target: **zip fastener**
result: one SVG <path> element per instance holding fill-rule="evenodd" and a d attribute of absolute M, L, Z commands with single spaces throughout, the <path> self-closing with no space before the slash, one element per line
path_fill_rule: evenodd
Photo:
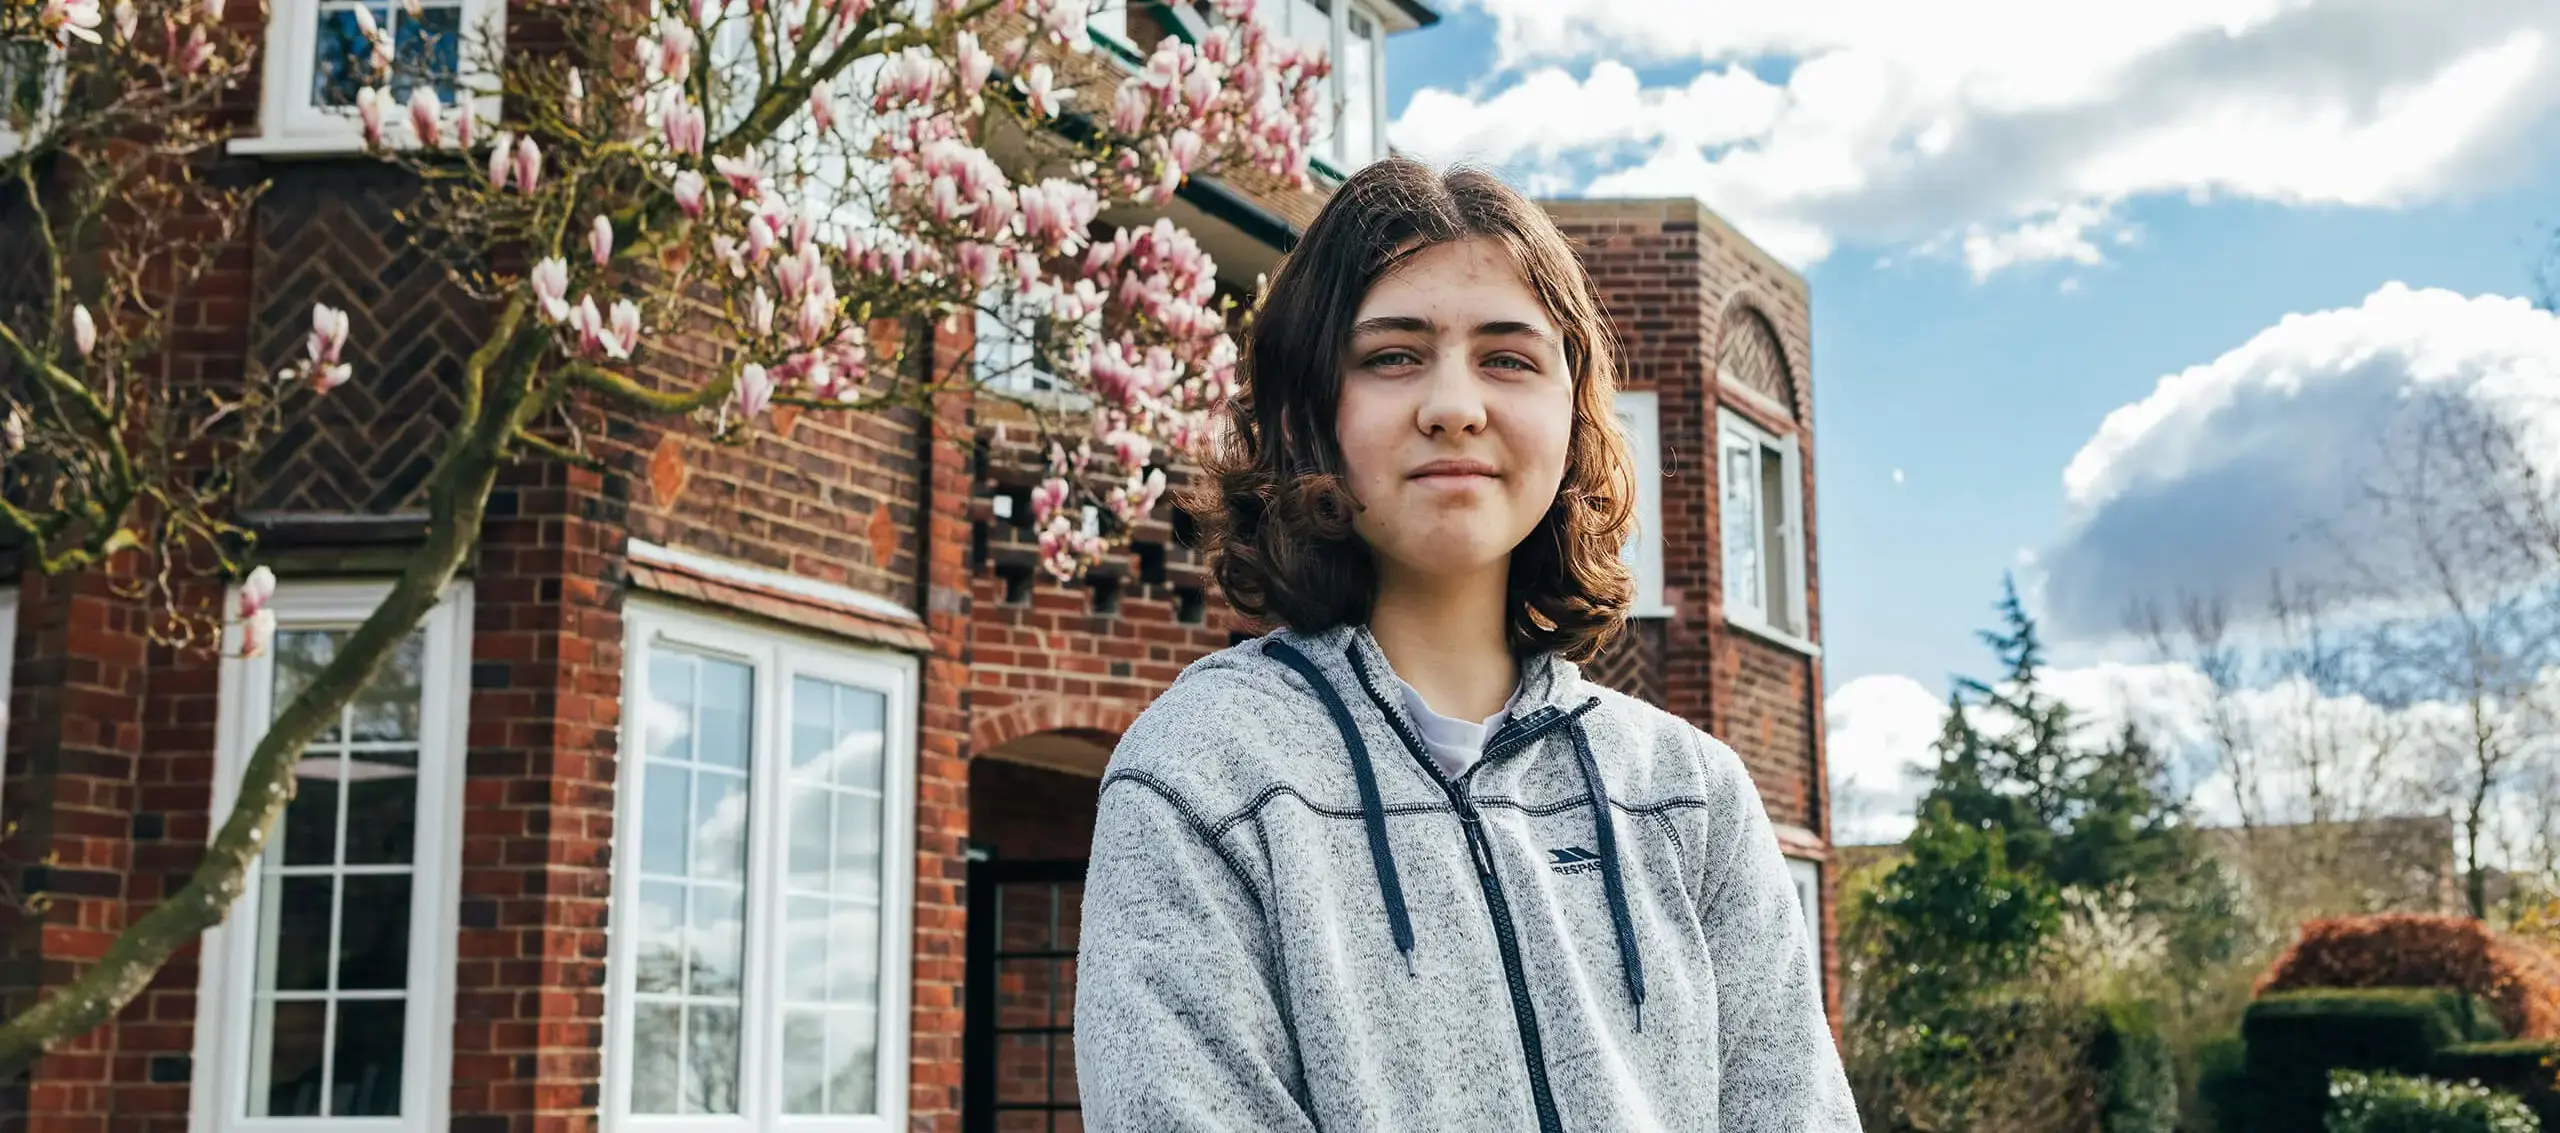
<path fill-rule="evenodd" d="M 1539 1133 L 1564 1133 L 1545 1065 L 1540 1032 L 1526 980 L 1513 921 L 1476 808 L 1459 784 L 1440 774 L 1402 714 L 1380 694 L 1355 646 L 1347 653 L 1365 693 L 1384 714 L 1408 752 L 1449 797 L 1465 832 L 1495 933 L 1522 1046 Z M 1504 754 L 1525 746 L 1568 717 L 1550 706 L 1532 715 L 1542 717 L 1539 722 L 1516 731 L 1507 723 Z M 1467 775 L 1494 756 L 1490 746 Z"/>

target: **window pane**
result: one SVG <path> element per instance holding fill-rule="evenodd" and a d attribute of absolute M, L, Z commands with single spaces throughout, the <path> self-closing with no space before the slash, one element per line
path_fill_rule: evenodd
<path fill-rule="evenodd" d="M 831 912 L 827 999 L 838 1004 L 876 1004 L 880 929 L 878 910 L 857 905 L 840 904 Z"/>
<path fill-rule="evenodd" d="M 710 1114 L 736 1114 L 739 1053 L 738 1008 L 694 1006 L 686 1008 L 686 1051 L 683 1108 L 685 1113 Z"/>
<path fill-rule="evenodd" d="M 1724 592 L 1727 605 L 1739 612 L 1755 615 L 1761 613 L 1761 552 L 1759 544 L 1759 478 L 1754 444 L 1725 446 L 1721 488 L 1721 536 L 1725 581 Z"/>
<path fill-rule="evenodd" d="M 877 1110 L 876 1087 L 878 1053 L 878 1029 L 876 1012 L 869 1010 L 845 1010 L 830 1013 L 826 1048 L 832 1069 L 828 1085 L 829 1113 L 839 1115 L 871 1114 Z"/>
<path fill-rule="evenodd" d="M 394 25 L 395 63 L 390 92 L 404 106 L 416 86 L 423 82 L 431 86 L 439 100 L 449 106 L 456 100 L 460 50 L 461 12 L 459 6 L 425 7 L 415 19 L 400 13 Z"/>
<path fill-rule="evenodd" d="M 358 875 L 344 879 L 345 906 L 341 920 L 338 989 L 405 989 L 411 918 L 411 878 L 405 875 Z"/>
<path fill-rule="evenodd" d="M 796 1001 L 822 1001 L 826 998 L 828 939 L 828 919 L 831 903 L 824 898 L 796 897 L 788 898 L 785 927 L 786 966 L 780 974 L 780 992 L 784 998 Z"/>
<path fill-rule="evenodd" d="M 1337 79 L 1343 98 L 1342 136 L 1345 173 L 1378 157 L 1373 89 L 1377 43 L 1374 25 L 1367 16 L 1355 9 L 1347 14 L 1347 31 L 1342 57 L 1337 68 Z"/>
<path fill-rule="evenodd" d="M 873 791 L 881 791 L 881 758 L 885 743 L 886 697 L 880 692 L 837 685 L 836 738 L 831 747 L 835 782 L 840 786 Z"/>
<path fill-rule="evenodd" d="M 652 758 L 689 760 L 694 699 L 692 659 L 682 654 L 656 653 L 651 657 L 643 691 L 641 718 L 646 756 Z"/>
<path fill-rule="evenodd" d="M 682 767 L 651 764 L 643 775 L 640 867 L 645 875 L 685 876 L 690 843 L 691 775 Z"/>
<path fill-rule="evenodd" d="M 398 1000 L 362 1000 L 339 1002 L 332 1073 L 331 1112 L 338 1116 L 396 1116 L 400 1114 L 405 1004 Z"/>
<path fill-rule="evenodd" d="M 785 1012 L 782 1043 L 784 1111 L 791 1114 L 821 1114 L 826 1112 L 827 1053 L 825 1015 L 820 1011 L 799 1009 Z"/>
<path fill-rule="evenodd" d="M 261 1056 L 252 1070 L 255 1080 L 250 1097 L 251 1116 L 299 1117 L 321 1115 L 325 1090 L 322 1079 L 327 1038 L 327 1003 L 320 1001 L 263 1002 L 254 1043 Z"/>
<path fill-rule="evenodd" d="M 697 997 L 735 998 L 740 994 L 744 922 L 744 890 L 700 885 L 693 890 L 692 922 L 694 946 L 687 993 Z"/>
<path fill-rule="evenodd" d="M 318 991 L 328 988 L 331 927 L 335 878 L 324 874 L 315 876 L 268 877 L 267 899 L 273 901 L 274 934 L 264 942 L 272 957 L 272 969 L 263 991 Z"/>
<path fill-rule="evenodd" d="M 632 1111 L 644 1114 L 672 1114 L 677 1112 L 681 1075 L 682 1008 L 666 1004 L 641 1004 L 635 1009 L 633 1025 Z"/>
<path fill-rule="evenodd" d="M 295 794 L 287 805 L 282 842 L 284 865 L 333 865 L 337 859 L 337 840 L 341 762 L 330 755 L 306 755 L 294 768 Z"/>
<path fill-rule="evenodd" d="M 46 74 L 50 56 L 49 46 L 41 40 L 30 38 L 0 44 L 0 124 L 22 129 L 26 120 L 44 108 Z"/>
<path fill-rule="evenodd" d="M 413 854 L 418 758 L 415 752 L 368 752 L 345 759 L 347 803 L 346 862 L 352 864 L 397 865 L 410 863 Z"/>
<path fill-rule="evenodd" d="M 634 933 L 635 989 L 642 994 L 680 992 L 685 959 L 685 887 L 675 883 L 651 881 L 639 885 L 639 905 L 629 930 Z"/>
<path fill-rule="evenodd" d="M 412 742 L 418 739 L 424 647 L 423 633 L 413 633 L 393 648 L 372 682 L 351 701 L 352 737 L 357 741 Z"/>
<path fill-rule="evenodd" d="M 270 720 L 285 709 L 334 657 L 343 631 L 289 629 L 276 633 L 273 645 L 273 681 Z M 333 722 L 321 732 L 314 742 L 332 742 L 338 738 L 338 729 Z"/>
<path fill-rule="evenodd" d="M 370 46 L 360 30 L 352 8 L 340 8 L 320 14 L 314 48 L 312 101 L 315 106 L 334 107 L 354 106 L 357 91 L 373 82 Z M 393 9 L 389 5 L 369 6 L 377 25 L 388 25 Z"/>
<path fill-rule="evenodd" d="M 691 872 L 694 877 L 728 881 L 743 880 L 748 803 L 745 776 L 704 771 L 695 774 L 695 854 Z"/>
<path fill-rule="evenodd" d="M 705 659 L 701 661 L 695 759 L 701 763 L 740 769 L 747 768 L 751 680 L 748 668 L 738 663 Z"/>
<path fill-rule="evenodd" d="M 831 855 L 831 819 L 828 793 L 805 791 L 795 793 L 791 805 L 789 840 L 789 886 L 796 890 L 822 890 L 827 888 Z"/>
<path fill-rule="evenodd" d="M 1763 573 L 1766 583 L 1763 610 L 1769 624 L 1792 631 L 1791 557 L 1788 550 L 1784 461 L 1780 453 L 1763 447 L 1760 452 L 1760 498 L 1763 504 L 1759 534 L 1763 551 Z"/>
<path fill-rule="evenodd" d="M 832 889 L 836 895 L 872 902 L 879 900 L 881 889 L 881 806 L 879 797 L 846 793 L 836 797 L 836 858 Z"/>

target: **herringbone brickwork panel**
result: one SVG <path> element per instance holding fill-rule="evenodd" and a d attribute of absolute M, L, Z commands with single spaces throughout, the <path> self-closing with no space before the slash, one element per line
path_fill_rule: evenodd
<path fill-rule="evenodd" d="M 461 408 L 461 374 L 485 320 L 480 305 L 450 281 L 439 263 L 410 246 L 393 213 L 415 189 L 395 171 L 319 163 L 278 168 L 255 218 L 254 319 L 250 365 L 270 369 L 303 361 L 313 305 L 318 301 L 349 311 L 350 331 L 344 357 L 354 367 L 351 381 L 321 398 L 296 398 L 296 407 L 254 468 L 246 500 L 253 509 L 299 513 L 378 514 L 417 509 L 423 502 L 423 482 Z"/>
<path fill-rule="evenodd" d="M 1656 618 L 1630 620 L 1623 632 L 1600 654 L 1584 665 L 1585 676 L 1593 682 L 1649 703 L 1660 705 L 1663 701 L 1663 640 L 1665 620 Z"/>
<path fill-rule="evenodd" d="M 1738 313 L 1724 331 L 1718 364 L 1718 372 L 1768 397 L 1793 413 L 1795 403 L 1783 353 L 1775 336 L 1765 319 L 1755 312 L 1745 310 Z"/>

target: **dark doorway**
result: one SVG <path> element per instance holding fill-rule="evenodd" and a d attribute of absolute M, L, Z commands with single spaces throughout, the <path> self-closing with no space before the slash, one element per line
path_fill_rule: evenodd
<path fill-rule="evenodd" d="M 967 878 L 968 926 L 965 985 L 963 1128 L 968 1133 L 1083 1133 L 1076 1083 L 1073 1032 L 1076 955 L 1086 863 L 1083 859 L 991 860 L 972 861 Z"/>

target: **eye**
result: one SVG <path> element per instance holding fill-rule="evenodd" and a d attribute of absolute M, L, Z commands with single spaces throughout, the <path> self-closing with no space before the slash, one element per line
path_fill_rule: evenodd
<path fill-rule="evenodd" d="M 1363 365 L 1372 368 L 1392 368 L 1417 365 L 1421 362 L 1420 356 L 1410 349 L 1401 347 L 1389 347 L 1374 352 L 1365 359 Z"/>
<path fill-rule="evenodd" d="M 1520 355 L 1509 353 L 1503 353 L 1489 357 L 1484 364 L 1489 367 L 1515 369 L 1526 372 L 1535 372 L 1538 368 L 1536 363 Z"/>

